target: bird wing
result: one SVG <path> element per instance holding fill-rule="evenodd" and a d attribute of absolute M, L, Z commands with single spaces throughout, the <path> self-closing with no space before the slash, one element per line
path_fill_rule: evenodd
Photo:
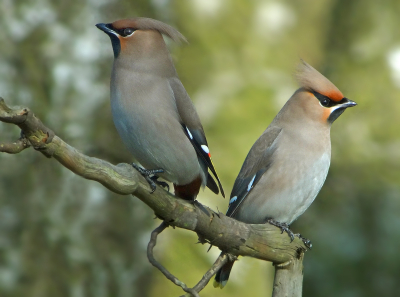
<path fill-rule="evenodd" d="M 237 177 L 234 184 L 230 198 L 229 207 L 226 215 L 231 217 L 237 212 L 238 208 L 258 182 L 262 176 L 270 167 L 273 161 L 272 157 L 277 147 L 276 145 L 278 137 L 283 129 L 275 126 L 269 126 L 251 148 Z"/>
<path fill-rule="evenodd" d="M 218 186 L 219 186 L 222 196 L 225 197 L 224 191 L 219 178 L 213 164 L 204 131 L 195 108 L 190 98 L 180 80 L 176 77 L 169 79 L 170 85 L 174 94 L 177 106 L 178 112 L 181 118 L 182 122 L 181 122 L 184 132 L 195 149 L 197 154 L 199 157 L 211 171 L 217 180 L 218 187 L 211 175 L 207 171 L 207 187 L 215 193 L 219 193 Z"/>

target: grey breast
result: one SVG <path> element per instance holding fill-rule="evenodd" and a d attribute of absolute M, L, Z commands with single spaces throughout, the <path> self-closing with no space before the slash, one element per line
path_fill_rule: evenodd
<path fill-rule="evenodd" d="M 162 177 L 172 182 L 183 185 L 192 182 L 200 173 L 200 166 L 194 149 L 184 133 L 182 128 L 173 93 L 167 79 L 156 75 L 139 73 L 125 73 L 121 68 L 112 78 L 119 83 L 111 86 L 111 105 L 114 123 L 124 143 L 136 159 L 147 169 L 163 168 L 165 172 Z"/>

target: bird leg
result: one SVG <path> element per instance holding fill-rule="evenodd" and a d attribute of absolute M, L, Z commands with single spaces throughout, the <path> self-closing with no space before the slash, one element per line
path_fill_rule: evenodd
<path fill-rule="evenodd" d="M 288 228 L 290 227 L 289 225 L 285 223 L 281 223 L 271 219 L 270 218 L 267 222 L 272 225 L 277 227 L 281 229 L 281 233 L 286 232 L 289 236 L 291 239 L 291 241 L 293 241 L 295 236 L 293 232 Z"/>
<path fill-rule="evenodd" d="M 158 173 L 162 173 L 165 171 L 162 169 L 155 169 L 149 170 L 145 169 L 134 163 L 131 163 L 132 167 L 136 169 L 146 180 L 149 184 L 152 190 L 151 193 L 155 193 L 154 192 L 156 189 L 156 184 L 152 178 L 150 176 L 155 174 Z"/>
<path fill-rule="evenodd" d="M 309 249 L 313 248 L 312 247 L 312 243 L 309 239 L 305 238 L 300 234 L 299 233 L 294 235 L 296 236 L 303 241 L 304 245 Z"/>
<path fill-rule="evenodd" d="M 169 185 L 169 184 L 163 181 L 159 181 L 158 178 L 160 177 L 155 175 L 151 177 L 150 177 L 152 181 L 153 181 L 160 186 L 164 188 L 167 188 L 168 193 L 170 188 Z"/>

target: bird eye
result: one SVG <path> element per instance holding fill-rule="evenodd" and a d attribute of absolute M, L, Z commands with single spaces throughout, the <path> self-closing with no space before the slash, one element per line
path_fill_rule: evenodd
<path fill-rule="evenodd" d="M 320 101 L 322 106 L 327 107 L 330 105 L 330 99 L 326 98 L 324 98 L 324 99 Z"/>
<path fill-rule="evenodd" d="M 130 28 L 125 28 L 123 31 L 123 36 L 127 36 L 132 34 L 135 30 L 136 29 Z"/>
<path fill-rule="evenodd" d="M 326 107 L 330 107 L 334 105 L 336 105 L 328 97 L 321 94 L 315 91 L 313 91 L 314 96 L 320 101 L 321 106 Z"/>

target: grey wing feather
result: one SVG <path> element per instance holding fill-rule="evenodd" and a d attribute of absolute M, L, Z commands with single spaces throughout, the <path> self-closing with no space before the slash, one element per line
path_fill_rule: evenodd
<path fill-rule="evenodd" d="M 178 77 L 174 77 L 169 79 L 169 83 L 174 94 L 175 99 L 178 111 L 179 114 L 184 124 L 191 129 L 200 130 L 202 134 L 203 140 L 205 141 L 204 131 L 199 117 L 193 103 L 190 98 L 186 91 L 186 90 L 181 82 Z"/>
<path fill-rule="evenodd" d="M 273 155 L 277 147 L 276 145 L 278 137 L 282 130 L 282 128 L 270 125 L 255 143 L 250 150 L 235 181 L 230 198 L 229 208 L 226 214 L 228 216 L 233 216 L 238 208 L 260 179 L 265 172 L 269 169 L 273 161 Z"/>
<path fill-rule="evenodd" d="M 196 110 L 190 98 L 180 80 L 176 77 L 169 79 L 170 85 L 174 94 L 175 99 L 179 115 L 180 115 L 185 133 L 188 137 L 196 151 L 199 157 L 199 161 L 204 163 L 205 168 L 209 168 L 217 180 L 219 188 L 223 197 L 225 197 L 224 191 L 211 159 L 210 153 L 204 150 L 203 145 L 208 149 L 208 145 L 203 128 Z M 208 172 L 205 172 L 207 179 L 207 187 L 215 193 L 218 194 L 218 187 L 216 187 L 216 183 Z"/>

